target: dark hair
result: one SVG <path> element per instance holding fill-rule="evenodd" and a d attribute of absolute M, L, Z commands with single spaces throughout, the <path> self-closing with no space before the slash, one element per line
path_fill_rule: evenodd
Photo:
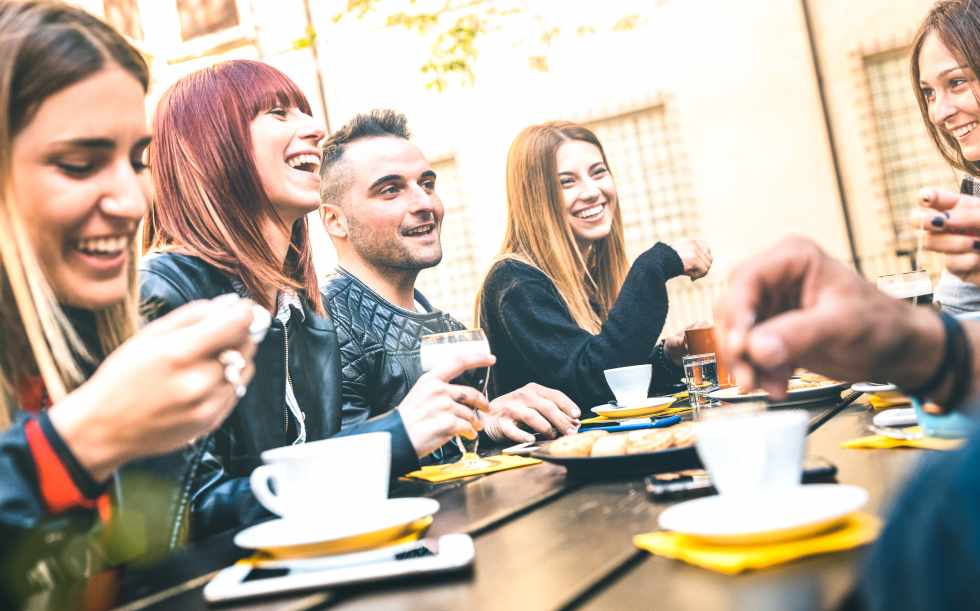
<path fill-rule="evenodd" d="M 11 137 L 28 124 L 41 103 L 49 96 L 102 70 L 110 60 L 135 77 L 146 92 L 149 84 L 149 71 L 145 60 L 139 52 L 107 24 L 83 10 L 60 2 L 41 0 L 13 2 L 6 0 L 0 3 L 0 30 L 6 36 L 13 36 L 21 39 L 13 65 L 13 70 L 0 78 L 0 87 L 11 95 L 7 125 Z"/>
<path fill-rule="evenodd" d="M 321 186 L 321 202 L 326 203 L 335 203 L 348 187 L 349 177 L 333 171 L 343 156 L 346 146 L 358 140 L 373 137 L 394 137 L 408 140 L 410 136 L 405 115 L 391 109 L 374 109 L 367 113 L 357 114 L 347 123 L 327 138 L 322 145 L 322 158 L 320 170 Z"/>
<path fill-rule="evenodd" d="M 290 245 L 285 261 L 281 265 L 272 253 L 259 220 L 274 213 L 255 166 L 250 125 L 256 116 L 276 106 L 295 107 L 307 115 L 312 114 L 308 100 L 292 80 L 271 65 L 251 60 L 230 60 L 194 72 L 174 83 L 160 99 L 155 114 L 150 162 L 157 199 L 147 224 L 146 239 L 154 249 L 174 248 L 198 257 L 241 280 L 252 298 L 266 307 L 274 307 L 268 296 L 269 287 L 302 290 L 316 311 L 322 314 L 322 303 L 313 262 L 305 216 L 292 225 Z"/>
<path fill-rule="evenodd" d="M 912 83 L 923 120 L 930 135 L 942 155 L 953 167 L 965 171 L 974 176 L 980 176 L 980 162 L 969 161 L 964 157 L 958 144 L 953 136 L 937 128 L 929 118 L 928 104 L 921 91 L 920 82 L 919 56 L 925 39 L 930 33 L 935 33 L 946 47 L 963 59 L 975 75 L 980 75 L 980 10 L 980 5 L 973 0 L 942 0 L 935 4 L 926 16 L 913 40 L 911 59 L 911 73 Z M 974 88 L 974 95 L 978 97 L 978 91 Z"/>

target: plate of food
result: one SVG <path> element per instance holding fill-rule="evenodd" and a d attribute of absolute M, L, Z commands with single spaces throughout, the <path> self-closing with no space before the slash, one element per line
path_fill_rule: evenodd
<path fill-rule="evenodd" d="M 849 387 L 850 383 L 838 381 L 816 373 L 799 370 L 788 380 L 787 391 L 788 396 L 786 401 L 801 401 L 820 398 L 838 394 Z M 762 390 L 746 391 L 737 386 L 712 391 L 708 396 L 713 399 L 723 401 L 768 400 L 769 394 Z"/>
<path fill-rule="evenodd" d="M 604 431 L 587 431 L 559 438 L 543 446 L 530 456 L 549 462 L 565 466 L 570 476 L 581 479 L 604 479 L 701 468 L 701 463 L 694 446 L 693 423 L 680 423 L 665 429 L 647 429 L 615 433 Z"/>

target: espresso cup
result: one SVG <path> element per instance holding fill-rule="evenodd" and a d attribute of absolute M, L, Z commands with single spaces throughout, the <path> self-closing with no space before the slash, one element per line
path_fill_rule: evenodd
<path fill-rule="evenodd" d="M 803 410 L 764 411 L 754 406 L 721 408 L 712 412 L 711 416 L 695 424 L 696 449 L 719 494 L 744 495 L 790 488 L 800 485 L 805 447 L 805 437 L 808 420 L 807 412 Z"/>
<path fill-rule="evenodd" d="M 608 385 L 615 397 L 618 405 L 627 405 L 631 403 L 645 400 L 648 396 L 648 392 L 652 376 L 652 364 L 638 365 L 603 370 Z"/>
<path fill-rule="evenodd" d="M 343 516 L 378 504 L 387 499 L 391 458 L 391 437 L 389 432 L 372 432 L 271 449 L 261 453 L 264 464 L 256 468 L 250 476 L 251 488 L 258 501 L 272 512 L 284 518 L 324 520 Z"/>

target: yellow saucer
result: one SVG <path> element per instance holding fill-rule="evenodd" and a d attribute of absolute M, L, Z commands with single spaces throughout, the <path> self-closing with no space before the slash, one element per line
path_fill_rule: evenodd
<path fill-rule="evenodd" d="M 419 539 L 433 522 L 433 516 L 428 516 L 413 522 L 369 533 L 332 541 L 284 547 L 271 547 L 263 548 L 259 551 L 266 557 L 277 559 L 290 559 L 314 557 L 354 552 L 370 549 L 411 542 Z"/>
<path fill-rule="evenodd" d="M 439 509 L 438 501 L 428 498 L 395 498 L 376 502 L 357 511 L 341 515 L 307 516 L 275 519 L 254 525 L 239 532 L 233 540 L 238 547 L 257 551 L 266 557 L 281 558 L 300 558 L 353 552 L 400 542 L 412 541 L 420 537 L 433 521 L 432 517 Z"/>
<path fill-rule="evenodd" d="M 608 418 L 624 418 L 639 417 L 651 415 L 667 410 L 673 403 L 676 399 L 672 396 L 664 397 L 651 397 L 645 400 L 637 402 L 633 404 L 621 407 L 616 407 L 609 405 L 598 406 L 592 408 L 592 412 L 600 416 Z"/>

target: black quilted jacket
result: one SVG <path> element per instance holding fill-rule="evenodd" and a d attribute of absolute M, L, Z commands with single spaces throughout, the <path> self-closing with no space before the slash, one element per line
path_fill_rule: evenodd
<path fill-rule="evenodd" d="M 337 329 L 342 368 L 343 426 L 345 430 L 373 418 L 382 418 L 397 414 L 393 410 L 403 399 L 422 374 L 419 352 L 420 336 L 465 328 L 461 323 L 447 314 L 433 308 L 421 293 L 415 291 L 415 299 L 427 312 L 421 313 L 405 310 L 390 303 L 344 269 L 339 268 L 327 280 L 325 290 L 328 309 Z"/>

